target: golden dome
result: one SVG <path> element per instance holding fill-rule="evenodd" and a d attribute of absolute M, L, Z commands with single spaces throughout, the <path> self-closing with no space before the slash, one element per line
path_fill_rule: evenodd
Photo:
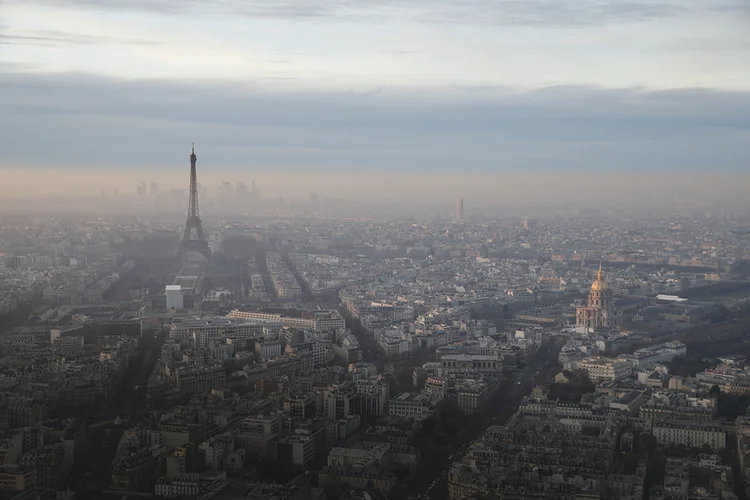
<path fill-rule="evenodd" d="M 600 291 L 598 292 L 607 291 L 608 289 L 608 284 L 603 280 L 598 280 L 598 279 L 592 283 L 591 287 L 591 291 Z"/>
<path fill-rule="evenodd" d="M 608 285 L 604 279 L 602 266 L 600 263 L 600 267 L 598 271 L 597 278 L 591 285 L 591 291 L 603 292 L 608 290 Z"/>

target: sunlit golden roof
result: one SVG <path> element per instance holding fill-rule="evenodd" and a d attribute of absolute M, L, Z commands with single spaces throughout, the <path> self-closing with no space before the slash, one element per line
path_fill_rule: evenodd
<path fill-rule="evenodd" d="M 601 263 L 598 271 L 597 278 L 592 284 L 591 287 L 591 291 L 595 291 L 600 292 L 608 290 L 608 285 L 604 279 L 602 266 Z"/>
<path fill-rule="evenodd" d="M 605 281 L 601 280 L 597 280 L 593 282 L 591 287 L 591 291 L 604 291 L 608 290 L 608 285 Z"/>

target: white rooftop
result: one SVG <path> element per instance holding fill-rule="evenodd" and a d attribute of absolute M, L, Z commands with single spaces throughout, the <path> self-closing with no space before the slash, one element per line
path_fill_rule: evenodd
<path fill-rule="evenodd" d="M 672 295 L 659 294 L 656 298 L 658 300 L 670 301 L 677 302 L 681 302 L 686 301 L 689 299 L 678 297 L 680 296 Z"/>

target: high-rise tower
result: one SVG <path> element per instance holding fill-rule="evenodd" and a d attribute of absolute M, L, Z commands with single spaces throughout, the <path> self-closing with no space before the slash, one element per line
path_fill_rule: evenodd
<path fill-rule="evenodd" d="M 457 198 L 456 200 L 454 218 L 454 222 L 460 224 L 464 223 L 464 202 L 462 198 Z"/>
<path fill-rule="evenodd" d="M 200 253 L 207 261 L 211 256 L 210 249 L 206 240 L 199 213 L 198 194 L 198 187 L 196 169 L 197 156 L 196 156 L 193 142 L 192 152 L 190 156 L 190 179 L 189 202 L 185 230 L 177 255 L 178 260 L 180 260 L 190 253 Z M 195 232 L 195 238 L 192 237 Z"/>

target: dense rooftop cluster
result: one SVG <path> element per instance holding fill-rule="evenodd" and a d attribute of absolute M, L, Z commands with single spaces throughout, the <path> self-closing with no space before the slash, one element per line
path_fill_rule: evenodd
<path fill-rule="evenodd" d="M 105 222 L 71 217 L 0 225 L 0 320 L 9 322 L 0 341 L 0 478 L 18 498 L 35 494 L 68 498 L 90 489 L 98 496 L 110 491 L 204 500 L 277 499 L 512 498 L 730 498 L 737 482 L 727 458 L 736 433 L 741 472 L 750 453 L 747 417 L 724 421 L 719 398 L 750 394 L 750 377 L 742 356 L 727 356 L 684 377 L 673 373 L 672 364 L 691 354 L 680 333 L 723 322 L 722 308 L 695 291 L 717 284 L 742 292 L 741 261 L 748 256 L 748 234 L 737 221 L 702 216 L 618 221 L 580 215 L 537 221 L 499 218 L 453 224 L 438 218 L 393 221 L 329 218 L 269 218 L 252 221 L 210 220 L 206 224 L 213 261 L 186 259 L 176 266 L 173 257 L 181 223 L 154 219 Z M 653 472 L 656 453 L 664 454 L 664 474 Z M 91 443 L 98 443 L 100 459 L 92 460 Z"/>

